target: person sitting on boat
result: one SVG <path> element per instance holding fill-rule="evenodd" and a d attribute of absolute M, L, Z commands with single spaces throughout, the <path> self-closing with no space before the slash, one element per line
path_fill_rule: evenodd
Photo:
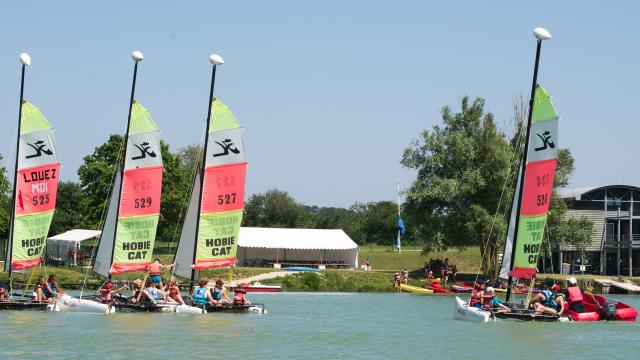
<path fill-rule="evenodd" d="M 559 285 L 555 284 L 550 288 L 546 290 L 543 290 L 532 299 L 531 303 L 535 310 L 536 314 L 548 314 L 554 316 L 561 316 L 564 312 L 564 295 L 558 291 L 561 290 Z"/>
<path fill-rule="evenodd" d="M 142 280 L 140 279 L 135 279 L 133 283 L 133 294 L 132 296 L 128 298 L 129 302 L 134 303 L 139 303 L 141 299 L 142 295 Z"/>
<path fill-rule="evenodd" d="M 5 302 L 9 300 L 8 288 L 6 284 L 2 283 L 0 283 L 0 302 Z"/>
<path fill-rule="evenodd" d="M 167 289 L 168 294 L 165 298 L 165 301 L 170 302 L 174 302 L 183 305 L 185 304 L 183 299 L 180 293 L 179 287 L 178 287 L 176 278 L 175 277 L 171 277 L 168 282 Z"/>
<path fill-rule="evenodd" d="M 58 291 L 59 289 L 58 280 L 56 275 L 53 274 L 49 276 L 48 281 L 43 283 L 39 291 L 41 291 L 44 298 L 42 299 L 38 296 L 38 300 L 46 300 L 48 302 L 53 302 L 57 295 L 62 295 L 63 293 L 62 291 Z M 37 279 L 40 280 L 41 276 Z"/>
<path fill-rule="evenodd" d="M 192 294 L 192 304 L 195 305 L 205 304 L 209 303 L 213 303 L 210 293 L 207 288 L 208 280 L 209 279 L 203 278 L 198 281 L 198 287 L 195 287 Z"/>
<path fill-rule="evenodd" d="M 233 306 L 241 306 L 247 304 L 251 304 L 251 302 L 245 297 L 246 293 L 246 291 L 243 284 L 238 284 L 236 288 L 234 289 L 234 293 Z"/>
<path fill-rule="evenodd" d="M 147 278 L 145 286 L 147 287 L 141 291 L 143 297 L 142 301 L 143 303 L 156 305 L 160 295 L 166 295 L 167 293 L 160 289 L 157 284 L 153 283 L 153 281 L 149 278 Z"/>
<path fill-rule="evenodd" d="M 103 287 L 99 290 L 100 292 L 100 297 L 102 302 L 105 303 L 110 303 L 113 299 L 113 294 L 116 294 L 126 289 L 128 289 L 128 286 L 123 286 L 115 290 L 113 290 L 113 285 L 111 281 L 112 280 L 107 280 L 107 281 Z"/>
<path fill-rule="evenodd" d="M 210 289 L 210 294 L 214 305 L 219 305 L 230 302 L 222 279 L 217 279 L 214 287 Z"/>
<path fill-rule="evenodd" d="M 470 306 L 481 308 L 482 306 L 482 298 L 484 295 L 484 287 L 482 283 L 478 282 L 476 282 L 471 293 L 470 302 Z"/>
<path fill-rule="evenodd" d="M 501 303 L 495 294 L 493 287 L 488 287 L 486 288 L 484 296 L 482 298 L 482 303 L 484 308 L 489 310 L 493 310 L 497 309 L 497 312 L 510 312 L 510 308 Z"/>
<path fill-rule="evenodd" d="M 148 267 L 149 274 L 151 281 L 154 285 L 159 285 L 159 289 L 164 292 L 164 287 L 162 282 L 161 273 L 161 269 L 164 268 L 169 269 L 175 265 L 175 263 L 169 265 L 165 265 L 161 264 L 160 259 L 156 258 Z"/>
<path fill-rule="evenodd" d="M 569 305 L 569 309 L 575 312 L 580 313 L 585 312 L 584 299 L 583 293 L 579 287 L 577 281 L 574 277 L 569 277 L 567 280 L 568 285 L 566 289 L 563 290 L 563 293 L 567 302 Z"/>

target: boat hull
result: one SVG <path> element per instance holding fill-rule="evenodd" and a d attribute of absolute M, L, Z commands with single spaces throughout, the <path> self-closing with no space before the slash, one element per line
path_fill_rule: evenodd
<path fill-rule="evenodd" d="M 400 284 L 400 290 L 405 292 L 409 292 L 411 293 L 427 295 L 429 294 L 433 294 L 433 290 L 418 287 L 405 284 Z"/>
<path fill-rule="evenodd" d="M 495 319 L 490 312 L 474 307 L 467 305 L 469 304 L 456 296 L 455 318 L 461 320 L 469 321 L 474 322 L 480 322 L 485 323 L 491 321 L 495 321 Z"/>
<path fill-rule="evenodd" d="M 54 303 L 39 302 L 35 302 L 28 300 L 11 300 L 4 302 L 0 302 L 0 310 L 11 310 L 34 311 L 46 311 L 54 306 Z"/>
<path fill-rule="evenodd" d="M 616 309 L 615 314 L 615 319 L 608 319 L 615 321 L 622 321 L 635 322 L 637 317 L 637 311 L 632 307 L 624 303 L 620 302 L 615 302 Z M 592 303 L 590 297 L 584 297 L 585 309 L 590 312 L 600 312 L 599 308 L 596 304 Z M 607 301 L 613 302 L 599 295 L 594 295 L 594 297 L 601 307 L 605 305 Z"/>
<path fill-rule="evenodd" d="M 92 299 L 84 298 L 75 298 L 68 295 L 59 295 L 57 298 L 51 311 L 76 312 L 103 313 L 107 314 L 115 312 L 115 308 L 107 304 L 96 301 Z"/>

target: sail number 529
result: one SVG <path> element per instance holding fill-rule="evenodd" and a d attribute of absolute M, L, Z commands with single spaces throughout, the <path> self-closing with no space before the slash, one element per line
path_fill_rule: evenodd
<path fill-rule="evenodd" d="M 151 197 L 147 197 L 145 198 L 138 198 L 134 200 L 134 208 L 146 208 L 151 206 L 152 202 L 152 198 Z"/>

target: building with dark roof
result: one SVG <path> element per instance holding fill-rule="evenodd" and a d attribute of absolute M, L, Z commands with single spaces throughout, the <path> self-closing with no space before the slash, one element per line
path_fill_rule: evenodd
<path fill-rule="evenodd" d="M 560 263 L 562 273 L 581 273 L 609 275 L 636 276 L 640 275 L 640 188 L 628 185 L 610 185 L 567 189 L 561 189 L 557 192 L 567 203 L 567 217 L 580 218 L 585 217 L 594 224 L 591 244 L 586 247 L 586 256 L 581 258 L 574 247 L 568 246 L 561 246 L 559 251 L 554 251 L 553 262 L 557 270 Z"/>

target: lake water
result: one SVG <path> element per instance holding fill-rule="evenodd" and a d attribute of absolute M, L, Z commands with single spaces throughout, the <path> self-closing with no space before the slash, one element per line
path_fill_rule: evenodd
<path fill-rule="evenodd" d="M 218 359 L 316 358 L 321 359 L 425 359 L 429 358 L 456 359 L 546 358 L 621 359 L 635 358 L 640 347 L 640 323 L 607 322 L 593 323 L 530 323 L 509 321 L 481 324 L 453 320 L 454 298 L 450 296 L 420 296 L 404 294 L 279 293 L 275 294 L 249 294 L 252 301 L 265 303 L 269 314 L 216 314 L 196 315 L 135 313 L 127 314 L 48 313 L 44 312 L 0 311 L 0 359 L 60 358 L 123 359 L 137 358 Z M 610 296 L 636 307 L 640 310 L 640 296 Z"/>

